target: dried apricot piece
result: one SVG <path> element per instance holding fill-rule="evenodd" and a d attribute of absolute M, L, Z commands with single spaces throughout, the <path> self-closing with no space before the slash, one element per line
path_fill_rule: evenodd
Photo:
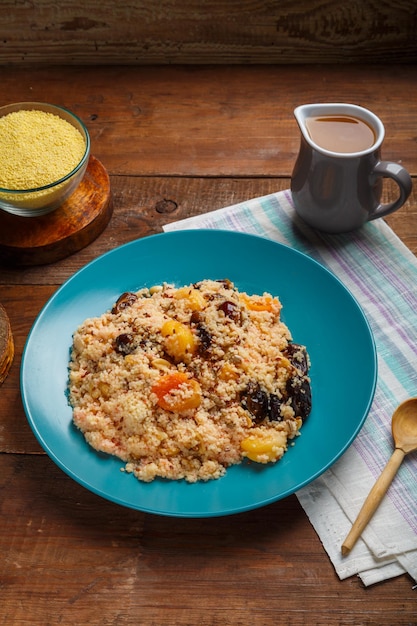
<path fill-rule="evenodd" d="M 188 375 L 182 372 L 174 371 L 163 376 L 152 386 L 151 390 L 157 397 L 157 404 L 165 410 L 179 413 L 197 408 L 201 403 L 201 388 L 198 382 L 194 379 L 188 377 Z"/>
<path fill-rule="evenodd" d="M 265 463 L 278 460 L 282 456 L 285 451 L 286 441 L 286 437 L 281 431 L 263 432 L 258 430 L 241 442 L 241 448 L 245 456 L 254 462 Z"/>
<path fill-rule="evenodd" d="M 274 298 L 268 294 L 261 296 L 253 295 L 255 296 L 250 296 L 246 294 L 241 294 L 240 299 L 245 305 L 248 310 L 253 311 L 258 311 L 279 312 L 281 307 L 280 303 L 278 298 Z"/>
<path fill-rule="evenodd" d="M 174 299 L 181 299 L 186 301 L 189 308 L 193 311 L 200 311 L 205 308 L 206 303 L 205 299 L 201 292 L 195 288 L 187 287 L 183 287 L 176 290 L 174 294 Z"/>
<path fill-rule="evenodd" d="M 170 319 L 162 324 L 161 334 L 165 338 L 164 346 L 167 353 L 170 356 L 177 362 L 183 361 L 188 356 L 194 354 L 196 347 L 196 341 L 194 335 L 189 327 L 176 320 Z"/>

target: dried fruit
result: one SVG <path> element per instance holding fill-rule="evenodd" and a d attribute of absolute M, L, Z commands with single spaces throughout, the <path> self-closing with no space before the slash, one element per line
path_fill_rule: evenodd
<path fill-rule="evenodd" d="M 225 301 L 217 308 L 224 313 L 225 316 L 233 320 L 234 322 L 239 323 L 241 322 L 241 312 L 239 306 L 235 303 L 231 301 Z"/>
<path fill-rule="evenodd" d="M 122 312 L 126 308 L 131 306 L 138 298 L 136 294 L 132 292 L 124 292 L 118 299 L 113 307 L 111 313 L 116 314 Z"/>
<path fill-rule="evenodd" d="M 168 355 L 174 359 L 177 363 L 183 361 L 194 353 L 196 349 L 196 341 L 190 328 L 184 324 L 176 320 L 170 319 L 164 323 L 161 329 L 161 335 L 165 338 L 164 346 Z"/>
<path fill-rule="evenodd" d="M 199 311 L 203 309 L 206 304 L 206 300 L 200 291 L 194 288 L 187 287 L 183 287 L 178 289 L 174 294 L 175 299 L 185 300 L 189 308 L 193 311 Z"/>
<path fill-rule="evenodd" d="M 130 354 L 135 350 L 134 337 L 131 333 L 124 333 L 117 336 L 115 340 L 115 350 L 120 354 L 126 355 Z"/>
<path fill-rule="evenodd" d="M 298 376 L 296 376 L 288 380 L 287 385 L 287 392 L 290 399 L 290 403 L 294 411 L 296 417 L 300 417 L 303 421 L 307 418 L 311 411 L 312 404 L 311 389 L 308 379 Z"/>
<path fill-rule="evenodd" d="M 210 333 L 207 329 L 203 322 L 203 317 L 199 311 L 194 311 L 191 316 L 190 321 L 190 325 L 195 326 L 197 336 L 199 340 L 198 351 L 201 354 L 205 354 L 211 346 L 212 342 L 212 337 Z"/>
<path fill-rule="evenodd" d="M 268 415 L 268 394 L 260 387 L 259 383 L 250 382 L 241 394 L 241 403 L 243 407 L 249 411 L 255 423 L 261 423 Z"/>
<path fill-rule="evenodd" d="M 285 356 L 287 357 L 294 367 L 295 367 L 303 374 L 307 374 L 309 368 L 309 364 L 307 352 L 305 347 L 299 344 L 293 343 L 288 343 L 287 347 L 284 352 Z"/>
<path fill-rule="evenodd" d="M 275 394 L 270 394 L 269 399 L 268 416 L 271 421 L 282 421 L 281 409 L 282 403 L 281 399 Z"/>
<path fill-rule="evenodd" d="M 151 390 L 158 398 L 157 403 L 160 407 L 168 411 L 181 413 L 182 412 L 197 408 L 201 402 L 201 388 L 197 380 L 188 377 L 188 375 L 182 372 L 174 371 L 163 376 L 153 385 Z"/>
<path fill-rule="evenodd" d="M 246 308 L 251 311 L 265 311 L 272 312 L 277 311 L 275 312 L 279 313 L 281 307 L 279 302 L 277 298 L 273 298 L 268 294 L 261 296 L 256 295 L 252 296 L 247 296 L 249 295 L 243 293 L 240 296 L 241 301 L 245 304 Z"/>
<path fill-rule="evenodd" d="M 251 381 L 241 393 L 241 406 L 251 414 L 252 419 L 255 424 L 259 424 L 266 419 L 273 421 L 282 421 L 283 417 L 281 411 L 283 404 L 287 404 L 293 408 L 295 416 L 301 418 L 304 422 L 311 411 L 312 402 L 311 395 L 311 388 L 308 378 L 297 375 L 287 380 L 286 391 L 283 398 L 275 394 L 269 394 L 257 383 Z"/>
<path fill-rule="evenodd" d="M 241 448 L 247 458 L 255 462 L 264 463 L 275 461 L 281 457 L 285 451 L 286 441 L 285 435 L 279 431 L 273 431 L 263 432 L 259 429 L 256 429 L 256 431 L 241 442 Z"/>

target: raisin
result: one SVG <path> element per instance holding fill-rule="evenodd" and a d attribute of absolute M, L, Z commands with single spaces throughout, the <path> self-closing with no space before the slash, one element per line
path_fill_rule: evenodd
<path fill-rule="evenodd" d="M 130 354 L 134 351 L 135 347 L 134 342 L 134 336 L 129 333 L 124 333 L 117 336 L 115 340 L 115 350 L 120 354 L 126 355 Z"/>
<path fill-rule="evenodd" d="M 201 313 L 198 311 L 193 311 L 190 318 L 190 324 L 192 324 L 196 325 L 202 322 L 203 318 Z"/>
<path fill-rule="evenodd" d="M 300 417 L 304 422 L 310 413 L 312 405 L 311 389 L 309 381 L 304 377 L 295 376 L 287 381 L 286 389 L 290 400 L 290 404 L 294 411 L 296 417 Z"/>
<path fill-rule="evenodd" d="M 226 279 L 219 279 L 215 281 L 222 284 L 223 284 L 224 287 L 228 289 L 234 289 L 234 285 L 233 284 L 229 279 L 225 278 Z"/>
<path fill-rule="evenodd" d="M 204 317 L 199 311 L 195 311 L 191 314 L 190 321 L 190 325 L 196 326 L 197 336 L 199 340 L 198 353 L 203 354 L 208 351 L 212 343 L 212 336 L 205 326 L 203 322 Z"/>
<path fill-rule="evenodd" d="M 242 407 L 249 411 L 251 414 L 255 423 L 261 423 L 268 415 L 268 408 L 269 404 L 268 399 L 268 394 L 262 389 L 258 383 L 250 382 L 241 394 L 241 401 Z"/>
<path fill-rule="evenodd" d="M 198 348 L 199 352 L 203 354 L 208 351 L 212 343 L 212 337 L 210 333 L 203 324 L 197 324 L 197 334 L 200 342 Z"/>
<path fill-rule="evenodd" d="M 281 401 L 279 397 L 275 394 L 269 394 L 268 416 L 271 421 L 282 421 L 281 408 Z"/>
<path fill-rule="evenodd" d="M 309 364 L 307 352 L 305 347 L 299 344 L 293 343 L 288 343 L 287 347 L 283 353 L 296 368 L 303 374 L 307 374 L 309 368 Z"/>
<path fill-rule="evenodd" d="M 239 306 L 233 302 L 229 301 L 225 301 L 217 308 L 225 314 L 225 316 L 233 320 L 234 322 L 239 323 L 241 322 L 241 312 Z"/>
<path fill-rule="evenodd" d="M 113 307 L 111 313 L 116 314 L 122 312 L 126 308 L 132 305 L 137 299 L 137 295 L 132 292 L 124 292 L 118 299 Z"/>

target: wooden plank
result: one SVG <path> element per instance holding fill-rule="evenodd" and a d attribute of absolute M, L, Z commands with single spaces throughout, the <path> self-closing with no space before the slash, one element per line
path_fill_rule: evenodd
<path fill-rule="evenodd" d="M 383 121 L 387 132 L 382 154 L 385 159 L 399 161 L 413 174 L 417 176 L 417 160 L 415 124 L 417 117 L 417 65 L 397 67 L 302 66 L 295 68 L 288 66 L 138 68 L 118 67 L 80 68 L 5 68 L 1 68 L 2 88 L 0 104 L 8 103 L 12 92 L 14 101 L 45 100 L 66 106 L 83 119 L 91 135 L 92 152 L 103 164 L 110 174 L 142 176 L 231 176 L 290 177 L 299 148 L 299 131 L 292 112 L 296 106 L 308 102 L 353 102 L 372 109 Z"/>
<path fill-rule="evenodd" d="M 76 254 L 49 265 L 16 269 L 0 264 L 0 302 L 13 302 L 14 298 L 11 291 L 14 285 L 59 285 L 81 267 L 98 256 L 120 245 L 141 237 L 161 232 L 165 224 L 188 217 L 289 188 L 290 178 L 225 178 L 151 177 L 147 178 L 135 177 L 111 176 L 114 207 L 113 215 L 106 229 L 96 240 Z M 417 223 L 417 185 L 415 184 L 410 197 L 404 206 L 386 219 L 410 249 L 417 255 L 417 234 L 412 225 Z M 20 318 L 22 305 L 19 297 L 13 313 L 18 324 Z M 386 196 L 386 201 L 393 199 L 395 192 L 391 187 Z M 160 212 L 163 205 L 168 205 L 170 212 Z"/>
<path fill-rule="evenodd" d="M 333 0 L 324 3 L 319 0 L 302 0 L 297 3 L 242 0 L 231 0 L 221 3 L 210 0 L 203 3 L 192 0 L 162 0 L 152 3 L 141 0 L 120 4 L 112 0 L 74 0 L 67 2 L 41 0 L 35 3 L 6 1 L 2 3 L 2 28 L 0 40 L 0 63 L 17 65 L 26 63 L 67 64 L 94 64 L 253 63 L 358 63 L 415 62 L 417 58 L 417 44 L 415 36 L 417 19 L 414 0 L 403 0 L 399 3 L 370 1 L 362 3 Z"/>
<path fill-rule="evenodd" d="M 164 224 L 242 201 L 252 197 L 264 195 L 288 188 L 289 179 L 263 179 L 221 178 L 153 177 L 149 178 L 116 176 L 111 176 L 114 210 L 110 222 L 102 234 L 88 246 L 76 254 L 53 264 L 30 268 L 16 269 L 0 264 L 0 301 L 13 301 L 13 298 L 3 285 L 12 284 L 24 285 L 43 284 L 60 284 L 82 266 L 98 256 L 117 246 L 141 237 L 161 232 Z M 15 314 L 20 315 L 19 305 Z"/>
<path fill-rule="evenodd" d="M 65 476 L 47 457 L 1 455 L 2 503 L 0 514 L 1 588 L 0 621 L 4 624 L 28 624 L 32 626 L 86 624 L 93 626 L 107 624 L 157 626 L 228 626 L 251 623 L 272 626 L 281 623 L 293 626 L 375 624 L 387 626 L 415 623 L 415 594 L 407 577 L 402 577 L 364 591 L 358 579 L 352 579 L 341 584 L 295 496 L 260 509 L 228 517 L 205 519 L 185 519 L 148 515 L 115 505 L 96 496 Z"/>

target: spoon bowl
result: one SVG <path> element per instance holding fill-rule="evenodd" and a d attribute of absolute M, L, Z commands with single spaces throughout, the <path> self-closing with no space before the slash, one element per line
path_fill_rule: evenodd
<path fill-rule="evenodd" d="M 347 555 L 353 547 L 382 500 L 402 462 L 405 455 L 417 449 L 417 398 L 410 398 L 399 405 L 393 414 L 391 427 L 395 445 L 395 449 L 386 466 L 367 497 L 350 531 L 342 545 L 341 551 L 343 556 Z"/>
<path fill-rule="evenodd" d="M 392 433 L 395 444 L 395 447 L 400 449 L 406 454 L 417 449 L 417 398 L 410 398 L 399 405 L 395 411 L 392 418 Z"/>

